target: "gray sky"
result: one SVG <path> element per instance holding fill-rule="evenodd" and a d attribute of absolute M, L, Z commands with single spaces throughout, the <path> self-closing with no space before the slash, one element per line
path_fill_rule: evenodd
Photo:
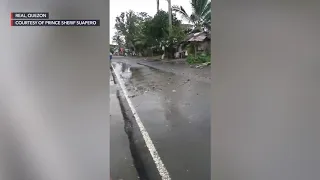
<path fill-rule="evenodd" d="M 145 12 L 152 16 L 156 13 L 157 6 L 156 4 L 156 0 L 110 0 L 110 43 L 112 43 L 112 37 L 115 33 L 114 25 L 116 16 L 120 15 L 121 12 L 125 12 L 129 10 L 132 10 L 136 12 Z M 171 0 L 171 4 L 174 5 L 180 5 L 184 7 L 188 14 L 190 14 L 191 10 L 190 0 Z M 168 9 L 168 5 L 166 0 L 160 0 L 160 9 L 167 11 Z"/>

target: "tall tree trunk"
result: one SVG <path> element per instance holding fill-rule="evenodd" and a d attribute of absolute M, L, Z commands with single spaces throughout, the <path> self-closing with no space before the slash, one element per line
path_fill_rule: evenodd
<path fill-rule="evenodd" d="M 168 2 L 168 7 L 169 21 L 169 35 L 173 34 L 172 33 L 172 11 L 171 0 L 167 0 Z"/>
<path fill-rule="evenodd" d="M 157 12 L 159 12 L 159 0 L 155 0 L 157 1 Z"/>

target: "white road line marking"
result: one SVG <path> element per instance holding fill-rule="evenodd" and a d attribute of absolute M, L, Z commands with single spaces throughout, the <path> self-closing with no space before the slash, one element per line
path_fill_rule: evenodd
<path fill-rule="evenodd" d="M 116 71 L 113 65 L 112 64 L 113 71 L 117 79 L 125 97 L 132 112 L 137 123 L 144 140 L 149 151 L 155 163 L 158 170 L 160 177 L 161 175 L 162 180 L 171 180 L 171 178 L 167 170 L 158 153 L 151 139 L 142 122 L 133 104 L 128 95 L 128 91 L 126 89 L 123 81 L 120 77 L 120 76 Z"/>

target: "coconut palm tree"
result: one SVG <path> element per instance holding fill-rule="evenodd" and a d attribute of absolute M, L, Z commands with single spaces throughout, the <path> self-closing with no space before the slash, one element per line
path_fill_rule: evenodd
<path fill-rule="evenodd" d="M 193 31 L 210 30 L 211 28 L 211 0 L 191 0 L 192 11 L 191 15 L 188 14 L 182 6 L 176 6 L 178 5 L 172 6 L 172 11 L 177 13 L 181 15 L 182 17 L 183 18 L 193 25 L 194 27 Z"/>

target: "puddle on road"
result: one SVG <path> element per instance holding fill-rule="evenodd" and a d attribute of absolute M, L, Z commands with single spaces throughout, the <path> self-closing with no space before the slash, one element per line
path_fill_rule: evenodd
<path fill-rule="evenodd" d="M 172 77 L 174 75 L 171 73 L 163 72 L 155 69 L 151 69 L 144 67 L 139 66 L 135 66 L 129 65 L 131 64 L 116 62 L 118 63 L 113 63 L 116 72 L 120 74 L 121 78 L 124 80 L 126 87 L 128 91 L 131 95 L 131 97 L 135 97 L 136 96 L 141 95 L 147 92 L 158 92 L 164 90 L 164 86 L 165 87 L 171 84 L 174 84 L 174 81 Z"/>
<path fill-rule="evenodd" d="M 131 78 L 132 74 L 131 70 L 131 66 L 125 63 L 113 63 L 114 67 L 114 71 L 120 75 L 122 79 L 126 82 Z"/>
<path fill-rule="evenodd" d="M 142 81 L 145 79 L 144 78 L 140 71 L 140 67 L 132 67 L 130 64 L 118 62 L 117 63 L 113 63 L 114 67 L 114 71 L 119 74 L 122 79 L 123 80 L 131 98 L 136 96 L 144 94 L 145 92 L 149 92 L 152 88 L 149 86 L 151 85 L 147 86 L 145 84 L 135 83 L 133 83 L 133 81 L 136 82 Z"/>
<path fill-rule="evenodd" d="M 202 115 L 198 113 L 205 113 L 202 109 L 207 109 L 207 105 L 200 102 L 198 96 L 204 92 L 199 92 L 199 87 L 203 91 L 209 87 L 202 88 L 196 83 L 190 83 L 191 80 L 185 77 L 177 76 L 172 73 L 164 72 L 159 70 L 153 69 L 138 65 L 132 65 L 125 63 L 118 62 L 114 63 L 115 71 L 120 74 L 121 77 L 124 81 L 130 97 L 133 101 L 138 111 L 146 112 L 150 115 L 150 112 L 157 113 L 158 118 L 153 118 L 149 115 L 144 118 L 146 118 L 156 124 L 160 124 L 162 123 L 166 126 L 174 126 L 183 123 L 189 123 L 192 121 L 196 121 Z M 207 98 L 201 98 L 201 101 L 205 101 Z M 200 105 L 194 108 L 193 104 Z M 144 116 L 144 114 L 140 115 Z"/>

